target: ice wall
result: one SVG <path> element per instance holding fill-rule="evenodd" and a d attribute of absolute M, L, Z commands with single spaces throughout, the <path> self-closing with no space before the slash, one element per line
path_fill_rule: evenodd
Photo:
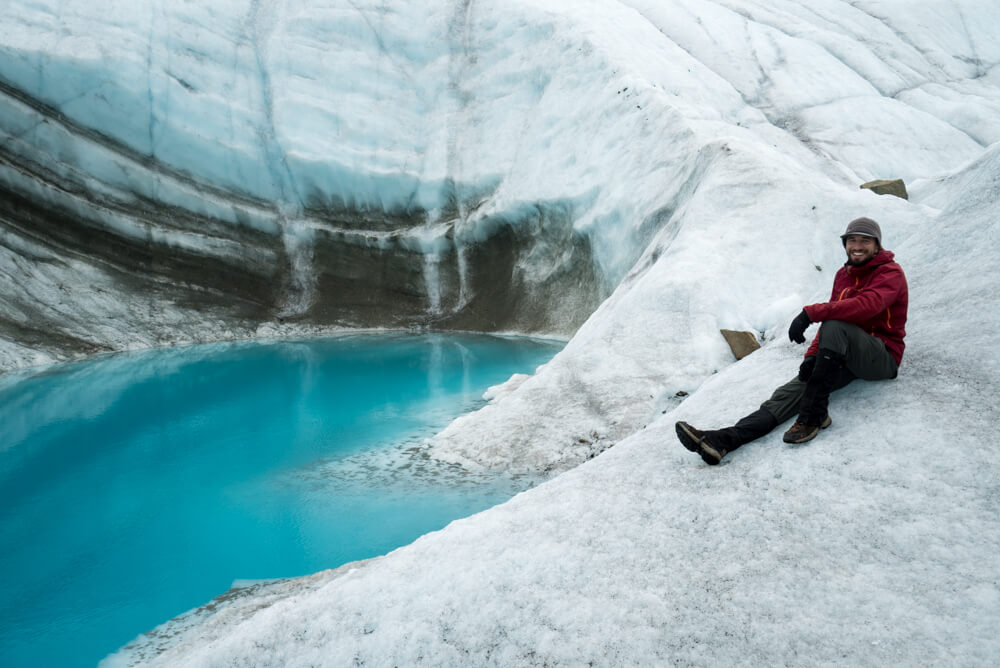
<path fill-rule="evenodd" d="M 481 26 L 463 5 L 413 8 L 305 3 L 234 3 L 209 10 L 147 3 L 112 13 L 106 4 L 71 3 L 21 4 L 5 20 L 2 61 L 4 230 L 25 253 L 85 256 L 90 292 L 116 293 L 125 301 L 151 301 L 147 314 L 131 303 L 124 313 L 77 294 L 71 298 L 88 323 L 114 320 L 119 335 L 66 326 L 66 314 L 50 308 L 57 295 L 11 296 L 5 312 L 23 311 L 19 326 L 6 325 L 7 338 L 58 357 L 69 351 L 123 347 L 130 340 L 145 345 L 179 339 L 253 335 L 262 325 L 431 326 L 570 334 L 611 288 L 589 238 L 576 224 L 594 198 L 594 180 L 568 188 L 544 186 L 527 193 L 507 184 L 519 161 L 533 163 L 525 130 L 540 110 L 551 75 L 528 52 L 554 30 L 550 24 L 531 28 L 516 15 Z M 55 293 L 81 270 L 53 262 L 23 278 Z M 542 135 L 566 134 L 571 125 L 541 128 Z"/>

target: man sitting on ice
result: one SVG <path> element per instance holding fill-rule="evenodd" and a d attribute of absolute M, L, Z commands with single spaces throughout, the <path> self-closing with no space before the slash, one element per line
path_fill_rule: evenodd
<path fill-rule="evenodd" d="M 851 222 L 842 237 L 848 260 L 836 273 L 830 302 L 807 305 L 791 324 L 788 334 L 792 342 L 805 343 L 804 331 L 812 322 L 822 323 L 801 364 L 798 376 L 777 389 L 761 408 L 738 421 L 733 427 L 703 432 L 682 421 L 676 423 L 677 437 L 688 450 L 698 453 L 707 464 L 717 465 L 729 452 L 768 433 L 778 425 L 797 414 L 797 419 L 782 439 L 789 443 L 805 443 L 832 423 L 827 410 L 830 393 L 847 385 L 855 378 L 874 381 L 895 378 L 903 355 L 908 296 L 906 279 L 892 252 L 882 249 L 880 227 L 874 220 L 862 217 Z"/>

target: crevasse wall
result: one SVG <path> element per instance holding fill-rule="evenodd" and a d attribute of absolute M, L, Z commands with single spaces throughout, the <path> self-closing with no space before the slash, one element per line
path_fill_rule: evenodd
<path fill-rule="evenodd" d="M 9 345 L 7 366 L 70 353 L 192 339 L 253 335 L 262 325 L 428 326 L 570 334 L 609 291 L 615 268 L 599 257 L 580 221 L 599 194 L 594 178 L 567 188 L 537 179 L 531 193 L 510 182 L 520 163 L 535 161 L 527 148 L 535 141 L 581 141 L 559 98 L 545 100 L 549 87 L 572 88 L 558 71 L 548 73 L 532 50 L 546 48 L 555 28 L 544 19 L 524 21 L 516 16 L 482 25 L 466 5 L 441 4 L 429 10 L 301 3 L 232 3 L 219 10 L 146 3 L 127 8 L 68 2 L 20 6 L 8 22 L 0 80 L 3 108 L 3 222 L 11 255 L 45 258 L 23 268 L 27 295 L 6 294 L 5 339 L 38 352 L 25 360 Z M 75 326 L 53 302 L 72 302 L 81 318 Z M 80 293 L 118 294 L 115 308 Z M 63 259 L 71 255 L 87 266 L 66 267 Z M 575 47 L 563 37 L 558 50 Z"/>

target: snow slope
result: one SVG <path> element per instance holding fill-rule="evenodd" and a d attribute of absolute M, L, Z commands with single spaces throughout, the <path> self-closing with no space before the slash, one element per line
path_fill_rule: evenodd
<path fill-rule="evenodd" d="M 801 348 L 778 336 L 761 350 L 715 374 L 684 401 L 596 458 L 500 506 L 452 525 L 381 558 L 304 578 L 238 590 L 153 632 L 108 661 L 108 665 L 483 665 L 838 665 L 842 666 L 993 665 L 1000 657 L 1000 641 L 994 631 L 1000 612 L 1000 587 L 994 566 L 1000 543 L 1000 478 L 992 407 L 1000 393 L 993 339 L 1000 175 L 1000 145 L 963 169 L 914 189 L 943 205 L 912 224 L 906 239 L 895 246 L 909 279 L 912 298 L 906 358 L 898 380 L 875 383 L 857 381 L 832 397 L 833 426 L 807 445 L 790 447 L 780 441 L 780 430 L 734 453 L 720 467 L 708 467 L 677 443 L 672 430 L 676 419 L 716 427 L 752 410 L 777 385 L 794 373 Z"/>
<path fill-rule="evenodd" d="M 201 7 L 150 2 L 123 6 L 52 0 L 19 4 L 3 19 L 4 79 L 161 162 L 155 179 L 91 159 L 109 190 L 129 175 L 164 201 L 208 209 L 221 230 L 229 218 L 268 237 L 259 256 L 292 257 L 328 224 L 307 218 L 307 199 L 391 211 L 412 200 L 429 214 L 458 201 L 450 226 L 467 249 L 509 217 L 538 238 L 584 240 L 608 298 L 578 327 L 564 351 L 532 376 L 496 390 L 491 405 L 454 423 L 427 446 L 436 457 L 474 467 L 563 472 L 538 488 L 381 558 L 305 578 L 240 589 L 156 630 L 109 660 L 109 665 L 580 665 L 991 665 L 999 660 L 1000 587 L 996 580 L 998 475 L 992 455 L 998 360 L 993 344 L 1000 179 L 1000 7 L 991 1 L 627 2 L 390 3 L 237 2 Z M 710 469 L 675 442 L 674 421 L 719 427 L 750 411 L 795 370 L 802 349 L 787 342 L 784 328 L 803 304 L 823 300 L 842 257 L 838 234 L 858 214 L 874 217 L 910 279 L 911 307 L 906 357 L 896 382 L 852 384 L 833 399 L 834 426 L 805 447 L 787 447 L 777 431 Z M 158 323 L 179 337 L 253 336 L 292 330 L 228 319 L 202 323 L 171 300 L 147 300 L 144 314 L 114 296 L 60 295 L 62 279 L 105 271 L 82 256 L 34 263 L 16 235 L 8 234 L 1 268 L 26 280 L 19 289 L 56 297 L 66 317 L 106 328 L 113 345 L 116 319 L 151 343 Z M 540 286 L 560 258 L 558 242 L 521 255 L 517 271 Z M 764 348 L 736 364 L 718 331 L 721 327 L 756 331 Z M 861 181 L 906 177 L 909 202 L 860 190 Z M 436 263 L 434 224 L 413 232 L 412 245 Z M 553 217 L 512 215 L 534 208 L 562 212 L 573 233 L 551 232 Z M 12 339 L 2 349 L 18 365 L 38 352 Z M 50 152 L 96 157 L 76 136 Z M 299 296 L 309 302 L 309 261 L 304 262 Z M 201 238 L 166 234 L 178 251 Z M 37 128 L 10 133 L 19 140 L 49 136 Z M 58 101 L 45 96 L 68 85 L 80 89 Z M 135 57 L 118 77 L 122 53 Z"/>

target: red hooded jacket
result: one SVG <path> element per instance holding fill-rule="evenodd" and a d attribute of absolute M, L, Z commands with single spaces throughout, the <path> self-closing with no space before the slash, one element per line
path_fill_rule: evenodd
<path fill-rule="evenodd" d="M 857 267 L 846 264 L 838 270 L 835 276 L 830 302 L 805 306 L 804 310 L 812 321 L 840 320 L 857 325 L 870 334 L 882 340 L 897 363 L 901 362 L 905 346 L 904 341 L 908 302 L 908 288 L 905 276 L 901 268 L 894 260 L 892 251 L 880 250 L 869 262 Z M 818 354 L 818 333 L 807 350 L 806 356 Z"/>

